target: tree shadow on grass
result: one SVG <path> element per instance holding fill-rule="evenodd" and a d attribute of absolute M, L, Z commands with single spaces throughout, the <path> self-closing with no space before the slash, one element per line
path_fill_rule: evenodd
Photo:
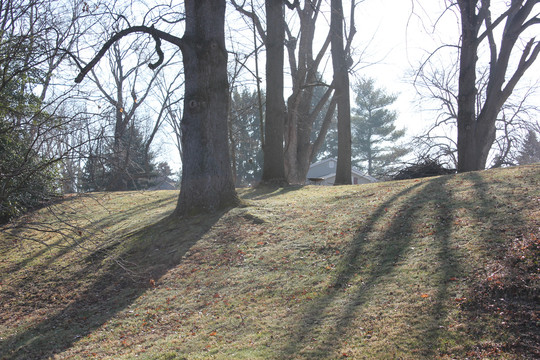
<path fill-rule="evenodd" d="M 1 282 L 7 275 L 25 268 L 31 262 L 48 252 L 49 260 L 43 264 L 45 267 L 64 255 L 72 251 L 81 250 L 81 254 L 85 252 L 81 245 L 96 237 L 96 234 L 116 224 L 138 215 L 144 210 L 153 210 L 167 205 L 171 201 L 169 197 L 148 202 L 119 211 L 112 211 L 103 206 L 103 209 L 108 211 L 108 215 L 103 217 L 98 221 L 84 219 L 76 219 L 85 221 L 87 225 L 77 225 L 72 218 L 73 214 L 65 213 L 65 209 L 61 214 L 52 207 L 67 201 L 60 201 L 42 210 L 53 220 L 49 221 L 30 221 L 28 217 L 24 217 L 10 226 L 6 226 L 3 230 L 13 242 L 23 242 L 28 241 L 43 244 L 39 250 L 7 269 L 6 273 L 0 276 Z M 23 235 L 28 230 L 41 235 L 46 234 L 58 235 L 58 240 L 51 244 L 47 244 L 34 236 Z M 76 196 L 77 198 L 86 199 L 100 203 L 94 194 Z M 164 215 L 158 214 L 152 221 L 158 221 Z M 51 254 L 51 249 L 54 249 L 54 255 Z M 11 248 L 6 246 L 6 252 Z"/>
<path fill-rule="evenodd" d="M 12 287 L 18 288 L 29 282 L 40 281 L 36 279 L 45 271 L 50 270 L 52 265 L 63 256 L 72 252 L 77 252 L 82 259 L 88 257 L 98 259 L 107 255 L 108 251 L 116 247 L 130 231 L 126 229 L 123 233 L 119 230 L 114 233 L 120 234 L 106 243 L 99 240 L 94 240 L 102 237 L 100 233 L 106 229 L 131 218 L 135 218 L 145 211 L 150 211 L 167 206 L 171 199 L 163 198 L 125 209 L 112 211 L 103 205 L 103 209 L 109 213 L 96 220 L 83 218 L 74 220 L 71 213 L 59 215 L 51 208 L 47 209 L 47 213 L 52 221 L 33 221 L 28 222 L 27 218 L 22 218 L 19 223 L 14 223 L 12 227 L 4 230 L 10 239 L 15 242 L 34 242 L 42 245 L 39 250 L 25 256 L 21 256 L 23 259 L 7 268 L 4 274 L 0 275 L 0 281 L 5 282 L 6 278 L 17 272 L 23 271 L 28 274 L 21 276 L 19 282 L 11 283 Z M 41 237 L 45 234 L 50 234 L 58 238 L 53 243 L 47 244 Z M 32 268 L 32 272 L 28 272 L 27 266 L 36 260 L 43 259 L 46 255 L 46 260 L 40 261 L 40 266 Z M 148 222 L 157 222 L 163 218 L 163 214 L 159 213 L 151 219 L 144 219 Z M 83 198 L 98 202 L 94 195 L 88 195 Z M 24 235 L 27 230 L 31 231 L 34 235 Z M 77 221 L 82 221 L 87 225 L 77 225 Z M 5 252 L 9 251 L 10 247 L 6 245 Z"/>
<path fill-rule="evenodd" d="M 283 187 L 267 185 L 262 185 L 255 187 L 248 190 L 242 194 L 242 198 L 250 200 L 262 200 L 286 194 L 292 191 L 296 191 L 301 189 L 305 186 L 301 185 L 292 185 Z"/>
<path fill-rule="evenodd" d="M 332 357 L 342 344 L 343 338 L 355 320 L 359 310 L 368 306 L 386 279 L 390 278 L 399 268 L 400 261 L 407 256 L 414 244 L 415 232 L 418 226 L 414 220 L 422 214 L 430 210 L 429 217 L 434 223 L 433 234 L 433 251 L 437 253 L 438 273 L 438 284 L 434 293 L 429 295 L 430 299 L 429 320 L 419 325 L 424 328 L 414 331 L 421 336 L 416 341 L 420 344 L 419 355 L 429 358 L 434 356 L 443 322 L 446 315 L 444 305 L 450 296 L 448 287 L 451 278 L 457 276 L 461 266 L 459 258 L 450 245 L 453 216 L 452 194 L 446 187 L 449 177 L 445 176 L 412 185 L 389 199 L 378 207 L 373 214 L 358 231 L 341 263 L 337 267 L 338 271 L 327 292 L 311 302 L 305 309 L 291 339 L 281 351 L 282 358 L 325 358 Z M 347 300 L 332 318 L 332 325 L 311 349 L 306 348 L 312 333 L 316 333 L 318 324 L 322 323 L 327 313 L 344 295 L 344 291 L 357 275 L 363 278 L 362 286 L 347 293 Z M 378 233 L 378 229 L 387 217 L 392 217 L 388 222 L 384 231 Z M 394 206 L 399 206 L 392 216 L 388 210 Z"/>
<path fill-rule="evenodd" d="M 430 359 L 447 352 L 445 341 L 458 341 L 464 336 L 484 336 L 480 333 L 461 334 L 457 331 L 450 335 L 448 325 L 449 310 L 454 308 L 464 294 L 456 294 L 456 282 L 465 280 L 463 276 L 475 273 L 477 265 L 472 263 L 467 251 L 459 247 L 471 240 L 476 247 L 486 243 L 484 256 L 488 258 L 496 257 L 491 242 L 505 243 L 510 235 L 505 233 L 503 222 L 507 224 L 523 224 L 519 211 L 502 210 L 496 208 L 509 205 L 504 203 L 505 196 L 496 193 L 497 180 L 490 180 L 488 184 L 478 172 L 461 176 L 465 185 L 458 185 L 452 176 L 438 177 L 409 186 L 380 205 L 358 230 L 346 253 L 336 268 L 337 272 L 326 292 L 306 305 L 291 333 L 291 338 L 281 350 L 281 358 L 331 358 L 341 355 L 336 353 L 342 346 L 352 326 L 358 325 L 361 314 L 373 305 L 385 301 L 377 297 L 385 293 L 384 285 L 391 281 L 401 281 L 397 276 L 405 259 L 420 255 L 415 248 L 420 240 L 432 263 L 415 265 L 407 271 L 417 271 L 424 267 L 429 268 L 429 279 L 419 278 L 420 284 L 427 293 L 410 293 L 416 303 L 422 303 L 424 310 L 404 324 L 403 329 L 393 329 L 394 335 L 406 340 L 408 344 L 396 344 L 393 337 L 386 338 L 387 349 L 369 349 L 384 357 L 398 356 L 400 345 L 410 348 L 405 352 L 410 355 L 412 350 L 417 358 Z M 469 227 L 473 232 L 464 234 L 475 238 L 460 238 L 461 234 L 454 234 L 460 227 L 459 223 L 462 212 L 468 214 L 469 220 L 478 222 L 480 228 Z M 369 337 L 358 340 L 366 344 L 349 344 L 354 347 L 360 345 L 369 347 Z M 510 181 L 502 185 L 505 191 L 512 191 L 512 185 Z M 348 289 L 350 283 L 358 283 L 358 278 L 362 278 L 362 285 Z M 429 228 L 422 234 L 417 234 L 425 227 Z M 461 244 L 455 242 L 459 237 Z M 501 197 L 496 202 L 496 195 Z"/>
<path fill-rule="evenodd" d="M 524 194 L 528 198 L 534 199 L 534 192 L 530 192 L 528 186 L 538 189 L 534 176 L 527 177 L 530 181 L 529 186 L 523 181 L 516 182 L 511 177 L 486 183 L 482 173 L 475 172 L 465 175 L 473 184 L 477 202 L 471 205 L 477 220 L 482 226 L 484 231 L 482 252 L 489 260 L 487 269 L 483 269 L 476 277 L 471 295 L 462 308 L 472 338 L 490 337 L 490 342 L 477 341 L 470 350 L 471 356 L 481 358 L 494 354 L 501 350 L 521 358 L 540 358 L 540 335 L 538 323 L 534 320 L 538 315 L 539 291 L 537 278 L 540 249 L 538 245 L 538 220 L 529 223 L 521 215 L 524 209 L 538 204 L 529 203 L 523 198 L 519 201 L 509 202 L 502 192 Z M 494 328 L 486 330 L 484 324 L 494 319 L 500 324 Z M 495 181 L 499 183 L 497 188 L 489 188 Z"/>
<path fill-rule="evenodd" d="M 79 340 L 105 324 L 119 312 L 127 307 L 143 294 L 162 276 L 170 269 L 180 264 L 184 255 L 225 213 L 225 211 L 211 215 L 201 216 L 184 219 L 177 219 L 170 216 L 125 237 L 112 248 L 92 254 L 88 257 L 79 259 L 85 265 L 64 282 L 78 285 L 86 276 L 90 279 L 81 292 L 62 310 L 51 313 L 45 320 L 10 337 L 0 340 L 0 359 L 45 359 L 66 350 Z M 92 272 L 99 274 L 92 278 Z"/>

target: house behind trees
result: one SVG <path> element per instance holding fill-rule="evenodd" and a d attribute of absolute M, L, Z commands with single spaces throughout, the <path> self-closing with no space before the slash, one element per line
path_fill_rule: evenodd
<path fill-rule="evenodd" d="M 314 163 L 310 166 L 307 176 L 306 184 L 325 185 L 333 185 L 335 181 L 337 161 L 335 158 L 330 158 Z M 351 184 L 365 184 L 379 181 L 375 178 L 363 173 L 359 170 L 353 167 L 351 170 Z"/>

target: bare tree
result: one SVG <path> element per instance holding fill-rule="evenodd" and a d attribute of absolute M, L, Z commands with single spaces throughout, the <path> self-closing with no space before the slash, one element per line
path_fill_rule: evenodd
<path fill-rule="evenodd" d="M 179 71 L 172 78 L 165 76 L 163 72 L 161 74 L 156 83 L 157 87 L 156 92 L 156 96 L 158 99 L 161 106 L 156 110 L 158 121 L 164 120 L 172 130 L 172 134 L 175 146 L 178 151 L 181 162 L 183 159 L 183 154 L 181 141 L 182 135 L 180 123 L 181 116 L 181 106 L 180 104 L 183 100 L 183 92 L 182 90 L 184 85 L 183 76 L 183 72 Z"/>
<path fill-rule="evenodd" d="M 524 39 L 529 29 L 538 27 L 540 23 L 540 16 L 534 13 L 534 9 L 540 4 L 539 0 L 513 0 L 507 4 L 503 13 L 493 18 L 490 0 L 459 0 L 455 3 L 458 7 L 461 23 L 461 41 L 459 61 L 459 84 L 457 100 L 457 131 L 458 171 L 463 172 L 484 169 L 491 148 L 496 138 L 496 119 L 502 107 L 514 90 L 519 81 L 537 58 L 540 51 L 540 43 L 532 35 L 528 40 Z M 489 72 L 481 103 L 478 103 L 477 77 L 479 54 L 479 47 L 486 40 L 489 47 Z M 504 22 L 503 32 L 498 44 L 495 30 Z M 515 56 L 519 57 L 516 67 L 511 71 L 511 63 Z M 525 41 L 525 46 L 521 49 L 516 49 L 521 41 Z"/>
<path fill-rule="evenodd" d="M 527 134 L 528 124 L 539 108 L 529 101 L 536 88 L 515 91 L 516 85 L 536 59 L 540 48 L 539 43 L 527 35 L 540 21 L 538 15 L 532 16 L 533 8 L 538 1 L 516 1 L 504 6 L 504 11 L 493 20 L 490 1 L 461 1 L 448 6 L 447 11 L 458 8 L 461 21 L 461 46 L 443 45 L 431 54 L 416 73 L 415 84 L 421 96 L 435 101 L 437 116 L 435 122 L 417 139 L 424 156 L 428 154 L 462 171 L 467 171 L 512 164 L 512 157 L 520 142 L 519 138 Z M 454 49 L 461 51 L 454 62 L 448 62 L 447 58 L 455 56 Z M 444 68 L 439 65 L 439 60 L 444 63 Z M 482 56 L 487 52 L 489 57 Z"/>
<path fill-rule="evenodd" d="M 334 89 L 332 85 L 325 84 L 321 77 L 321 69 L 330 45 L 330 30 L 316 53 L 314 49 L 315 29 L 318 21 L 322 16 L 323 1 L 304 1 L 302 6 L 296 7 L 296 13 L 300 22 L 298 31 L 295 35 L 289 25 L 286 29 L 287 38 L 286 43 L 292 86 L 292 92 L 287 101 L 287 114 L 285 128 L 285 166 L 287 179 L 291 183 L 304 183 L 309 166 L 323 142 L 335 109 L 334 103 L 326 108 L 328 113 L 325 117 L 316 139 L 313 143 L 311 137 L 316 118 L 332 97 Z M 316 86 L 324 86 L 328 89 L 320 99 L 314 104 L 314 92 Z"/>
<path fill-rule="evenodd" d="M 153 70 L 163 63 L 164 56 L 160 41 L 164 40 L 176 46 L 182 51 L 185 77 L 185 95 L 182 123 L 182 136 L 183 162 L 181 188 L 178 204 L 175 212 L 177 216 L 191 215 L 202 212 L 209 212 L 238 203 L 238 199 L 234 188 L 227 141 L 227 118 L 228 98 L 227 55 L 224 32 L 225 0 L 186 0 L 185 5 L 185 31 L 183 36 L 179 37 L 147 25 L 131 26 L 114 34 L 81 72 L 75 81 L 80 82 L 110 48 L 116 42 L 126 36 L 136 33 L 144 33 L 153 37 L 156 44 L 156 51 L 159 57 L 157 62 L 149 65 Z"/>
<path fill-rule="evenodd" d="M 263 149 L 264 153 L 264 161 L 262 177 L 262 182 L 285 183 L 285 176 L 283 142 L 283 131 L 285 110 L 285 106 L 283 94 L 284 84 L 283 76 L 284 58 L 284 47 L 285 25 L 283 0 L 266 0 L 266 7 L 267 30 L 266 43 L 266 119 L 264 131 L 265 135 L 264 137 L 265 141 Z"/>
<path fill-rule="evenodd" d="M 296 20 L 285 22 L 285 38 L 284 43 L 288 58 L 288 65 L 290 72 L 292 88 L 290 96 L 287 98 L 284 127 L 284 162 L 286 179 L 290 183 L 304 183 L 310 164 L 323 144 L 336 107 L 336 100 L 333 100 L 334 88 L 332 84 L 327 84 L 322 80 L 321 69 L 328 58 L 328 51 L 330 44 L 330 30 L 317 51 L 315 51 L 314 43 L 317 25 L 324 21 L 324 0 L 306 1 L 285 2 L 289 8 L 295 9 Z M 265 45 L 267 41 L 267 34 L 258 15 L 233 1 L 236 8 L 243 14 L 252 19 L 253 23 Z M 350 30 L 344 47 L 348 64 L 350 57 L 351 44 L 354 33 L 354 23 L 351 17 Z M 320 128 L 314 129 L 316 118 L 325 110 Z M 315 88 L 326 87 L 323 96 L 316 96 Z M 269 52 L 267 47 L 267 55 L 272 57 L 277 55 L 276 51 Z M 351 13 L 354 14 L 355 1 L 352 1 Z M 273 72 L 266 76 L 276 77 L 277 73 Z M 312 133 L 317 131 L 317 136 L 312 140 Z M 298 24 L 297 29 L 293 24 Z M 270 60 L 276 62 L 276 58 Z"/>
<path fill-rule="evenodd" d="M 108 69 L 113 80 L 105 83 L 103 73 L 98 74 L 92 69 L 90 78 L 97 88 L 104 102 L 108 103 L 114 115 L 114 129 L 112 139 L 112 151 L 109 161 L 111 169 L 110 180 L 107 184 L 107 190 L 116 191 L 124 191 L 128 189 L 128 183 L 141 175 L 147 177 L 149 170 L 149 161 L 150 147 L 163 121 L 162 112 L 155 117 L 149 133 L 144 140 L 144 156 L 142 168 L 135 170 L 140 174 L 134 174 L 130 168 L 134 155 L 131 151 L 130 144 L 132 140 L 130 130 L 142 127 L 134 120 L 150 94 L 158 75 L 174 58 L 175 53 L 165 62 L 156 69 L 150 78 L 146 79 L 142 68 L 150 62 L 149 55 L 145 50 L 148 45 L 143 37 L 137 37 L 126 46 L 121 47 L 118 42 L 114 43 L 107 54 L 108 60 Z M 116 21 L 112 28 L 119 26 Z M 102 30 L 106 33 L 106 29 Z"/>

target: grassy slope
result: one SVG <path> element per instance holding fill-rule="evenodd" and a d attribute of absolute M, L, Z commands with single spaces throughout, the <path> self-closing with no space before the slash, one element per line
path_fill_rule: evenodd
<path fill-rule="evenodd" d="M 156 192 L 101 194 L 73 198 L 22 220 L 25 228 L 4 228 L 0 236 L 0 359 L 56 358 L 143 359 L 314 359 L 351 358 L 355 359 L 512 358 L 540 358 L 539 285 L 540 165 L 426 179 L 344 187 L 312 187 L 241 191 L 249 206 L 205 217 L 178 220 L 167 217 L 175 205 L 177 192 Z M 61 233 L 47 232 L 36 233 L 27 228 L 39 226 L 43 229 L 61 229 Z"/>

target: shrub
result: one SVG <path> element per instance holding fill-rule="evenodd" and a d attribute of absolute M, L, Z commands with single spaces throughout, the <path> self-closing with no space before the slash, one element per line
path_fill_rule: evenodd
<path fill-rule="evenodd" d="M 23 132 L 12 129 L 4 122 L 0 120 L 0 223 L 4 223 L 17 216 L 42 205 L 56 195 L 58 190 L 56 181 L 57 177 L 55 165 L 40 156 L 37 152 L 32 149 L 29 141 L 25 139 Z"/>

